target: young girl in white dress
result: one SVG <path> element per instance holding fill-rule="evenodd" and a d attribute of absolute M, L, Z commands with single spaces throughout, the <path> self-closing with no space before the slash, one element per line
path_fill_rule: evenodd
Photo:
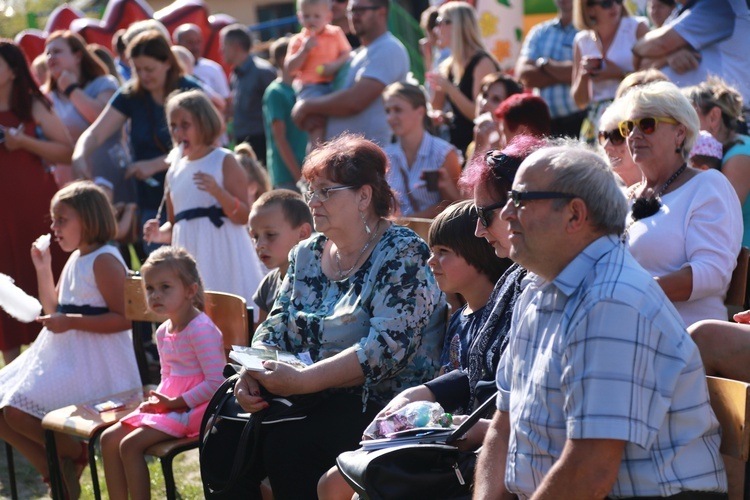
<path fill-rule="evenodd" d="M 206 290 L 226 292 L 242 296 L 251 304 L 253 295 L 267 271 L 258 259 L 246 226 L 249 213 L 247 197 L 248 177 L 231 152 L 212 146 L 221 132 L 221 120 L 218 112 L 201 90 L 192 90 L 170 96 L 166 104 L 166 111 L 174 145 L 182 151 L 182 157 L 171 165 L 167 173 L 167 186 L 166 203 L 169 221 L 160 226 L 157 219 L 149 220 L 144 227 L 144 238 L 150 242 L 171 244 L 185 248 L 195 259 Z"/>
<path fill-rule="evenodd" d="M 40 298 L 44 313 L 38 320 L 44 327 L 35 342 L 14 361 L 0 371 L 0 436 L 27 458 L 47 481 L 48 472 L 41 421 L 45 414 L 58 408 L 141 387 L 141 383 L 133 349 L 129 322 L 124 315 L 124 287 L 127 274 L 125 263 L 116 248 L 107 244 L 116 235 L 114 213 L 104 192 L 92 182 L 73 182 L 57 192 L 51 202 L 52 230 L 56 241 L 65 252 L 72 252 L 55 287 L 49 248 L 42 250 L 33 245 L 30 256 L 36 269 Z M 87 462 L 85 444 L 65 435 L 57 435 L 57 449 L 61 460 L 63 474 L 70 498 L 77 498 L 80 491 L 78 479 Z"/>
<path fill-rule="evenodd" d="M 203 312 L 204 292 L 195 261 L 184 249 L 173 247 L 160 247 L 148 257 L 141 270 L 149 308 L 155 312 L 167 316 L 168 320 L 157 329 L 156 338 L 161 364 L 161 381 L 158 387 L 140 407 L 104 432 L 101 442 L 105 473 L 110 499 L 148 498 L 150 494 L 149 472 L 144 457 L 144 450 L 157 443 L 172 438 L 197 436 L 207 404 L 224 379 L 222 372 L 226 361 L 221 333 L 208 316 Z"/>

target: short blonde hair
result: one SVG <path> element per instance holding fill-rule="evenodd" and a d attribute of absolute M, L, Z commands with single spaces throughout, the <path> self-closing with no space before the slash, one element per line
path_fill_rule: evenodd
<path fill-rule="evenodd" d="M 174 92 L 168 97 L 165 109 L 168 122 L 171 114 L 177 107 L 185 110 L 193 116 L 195 125 L 199 130 L 200 138 L 204 145 L 212 145 L 220 135 L 222 131 L 222 122 L 218 111 L 201 89 L 193 89 L 182 92 Z"/>
<path fill-rule="evenodd" d="M 677 86 L 670 82 L 654 82 L 645 85 L 634 87 L 622 97 L 624 109 L 624 118 L 636 111 L 644 116 L 663 117 L 670 117 L 686 127 L 686 137 L 680 149 L 683 157 L 686 161 L 697 137 L 700 127 L 698 114 L 691 103 Z"/>

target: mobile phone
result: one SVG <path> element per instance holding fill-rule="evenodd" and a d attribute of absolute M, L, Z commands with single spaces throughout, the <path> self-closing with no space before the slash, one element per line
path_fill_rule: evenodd
<path fill-rule="evenodd" d="M 124 407 L 126 405 L 123 401 L 115 399 L 109 399 L 111 400 L 104 401 L 93 406 L 97 411 L 101 413 L 103 412 L 116 410 Z"/>

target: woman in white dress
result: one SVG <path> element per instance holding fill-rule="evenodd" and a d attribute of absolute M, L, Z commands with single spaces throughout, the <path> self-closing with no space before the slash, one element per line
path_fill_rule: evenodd
<path fill-rule="evenodd" d="M 236 294 L 243 297 L 251 304 L 253 294 L 267 271 L 259 261 L 246 227 L 249 214 L 247 196 L 248 176 L 230 151 L 212 146 L 221 132 L 221 121 L 217 110 L 201 90 L 192 90 L 172 96 L 167 102 L 166 111 L 173 141 L 177 145 L 176 157 L 167 173 L 167 189 L 166 202 L 169 221 L 160 226 L 157 219 L 148 220 L 144 228 L 144 236 L 147 241 L 183 247 L 194 256 L 206 289 Z"/>

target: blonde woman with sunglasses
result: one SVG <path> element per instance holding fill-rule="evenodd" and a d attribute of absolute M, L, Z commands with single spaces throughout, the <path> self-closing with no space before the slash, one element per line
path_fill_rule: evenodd
<path fill-rule="evenodd" d="M 627 188 L 637 184 L 642 180 L 642 172 L 634 162 L 625 138 L 619 130 L 619 122 L 622 121 L 622 100 L 616 100 L 606 110 L 599 121 L 598 143 L 603 149 L 607 156 L 611 167 L 614 172 L 622 181 Z"/>
<path fill-rule="evenodd" d="M 633 160 L 643 174 L 643 179 L 629 190 L 630 211 L 626 220 L 625 240 L 632 254 L 641 265 L 654 276 L 687 325 L 703 319 L 727 319 L 727 310 L 723 303 L 740 248 L 742 236 L 742 217 L 739 201 L 732 185 L 720 172 L 710 170 L 703 172 L 686 166 L 686 160 L 699 131 L 698 115 L 691 104 L 673 83 L 657 82 L 634 88 L 623 97 L 623 119 L 619 124 L 620 133 L 625 137 Z"/>

